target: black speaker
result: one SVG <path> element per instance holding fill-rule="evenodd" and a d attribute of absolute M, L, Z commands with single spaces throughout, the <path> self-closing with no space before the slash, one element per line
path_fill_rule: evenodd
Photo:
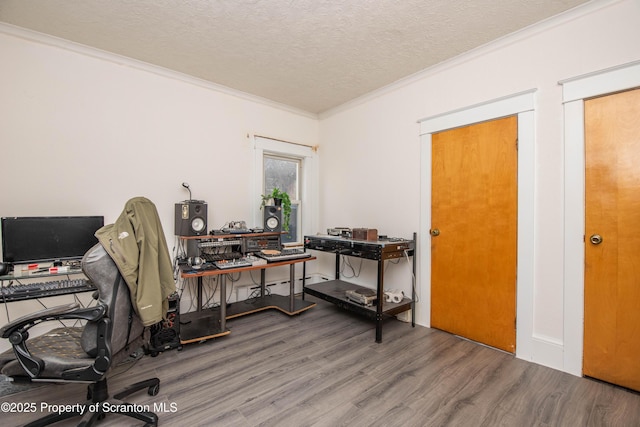
<path fill-rule="evenodd" d="M 0 262 L 0 276 L 8 274 L 11 270 L 11 264 L 9 263 Z"/>
<path fill-rule="evenodd" d="M 264 206 L 264 232 L 281 232 L 282 228 L 282 210 L 281 206 Z"/>
<path fill-rule="evenodd" d="M 175 235 L 182 236 L 192 236 L 207 235 L 207 204 L 202 201 L 197 201 L 191 200 L 175 204 Z"/>

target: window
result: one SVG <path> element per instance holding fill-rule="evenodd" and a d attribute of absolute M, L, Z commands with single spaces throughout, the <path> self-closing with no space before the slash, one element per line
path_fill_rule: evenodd
<path fill-rule="evenodd" d="M 264 154 L 264 194 L 270 193 L 275 187 L 288 193 L 292 201 L 299 199 L 299 173 L 301 166 L 301 159 L 297 158 L 269 155 L 271 154 Z"/>
<path fill-rule="evenodd" d="M 263 194 L 270 194 L 275 187 L 287 193 L 291 200 L 291 213 L 288 226 L 288 233 L 282 236 L 282 243 L 286 244 L 290 243 L 301 242 L 302 238 L 298 234 L 298 224 L 301 222 L 299 218 L 302 212 L 300 205 L 300 174 L 302 166 L 302 158 L 279 156 L 266 153 L 263 156 L 263 179 L 264 185 Z"/>
<path fill-rule="evenodd" d="M 261 200 L 261 195 L 269 193 L 276 187 L 282 191 L 286 191 L 291 200 L 292 208 L 288 234 L 283 234 L 282 242 L 286 244 L 301 244 L 305 234 L 315 234 L 316 222 L 315 203 L 317 196 L 316 161 L 315 149 L 310 146 L 280 141 L 255 135 L 254 140 L 254 200 Z M 254 218 L 256 224 L 263 224 L 263 213 L 261 209 L 255 209 Z M 255 206 L 259 208 L 259 203 Z"/>

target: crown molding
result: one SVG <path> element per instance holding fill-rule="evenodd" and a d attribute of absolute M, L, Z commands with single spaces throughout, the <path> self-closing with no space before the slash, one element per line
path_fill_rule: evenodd
<path fill-rule="evenodd" d="M 362 104 L 389 93 L 434 75 L 438 74 L 472 60 L 503 48 L 515 43 L 522 41 L 554 28 L 611 6 L 625 0 L 594 0 L 561 13 L 499 38 L 473 49 L 396 81 L 388 85 L 373 91 L 333 108 L 318 114 L 320 121 L 336 114 Z"/>
<path fill-rule="evenodd" d="M 91 47 L 67 40 L 10 24 L 0 22 L 0 34 L 11 36 L 65 50 L 96 59 L 132 68 L 141 71 L 200 87 L 205 89 L 284 111 L 317 120 L 319 115 L 241 91 L 159 66 L 114 53 Z"/>

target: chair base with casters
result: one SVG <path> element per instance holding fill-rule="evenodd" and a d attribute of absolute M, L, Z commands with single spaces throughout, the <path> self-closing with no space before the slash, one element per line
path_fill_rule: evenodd
<path fill-rule="evenodd" d="M 106 378 L 89 385 L 87 391 L 87 402 L 81 406 L 81 410 L 74 412 L 71 411 L 57 414 L 51 414 L 30 423 L 25 427 L 34 427 L 47 426 L 60 421 L 76 417 L 82 417 L 78 426 L 91 426 L 97 421 L 103 419 L 108 414 L 117 414 L 126 416 L 143 421 L 145 427 L 157 426 L 158 422 L 158 417 L 154 412 L 130 410 L 142 405 L 134 405 L 121 400 L 131 394 L 146 388 L 149 395 L 154 396 L 159 393 L 160 382 L 158 378 L 148 379 L 131 385 L 114 395 L 112 399 L 109 398 L 107 380 Z"/>

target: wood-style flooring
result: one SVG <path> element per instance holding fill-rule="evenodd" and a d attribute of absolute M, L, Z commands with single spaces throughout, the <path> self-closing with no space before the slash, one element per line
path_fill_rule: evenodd
<path fill-rule="evenodd" d="M 162 382 L 158 396 L 149 396 L 143 391 L 130 397 L 128 401 L 144 405 L 166 405 L 166 410 L 157 412 L 162 426 L 409 426 L 640 426 L 640 394 L 593 380 L 574 376 L 515 358 L 511 355 L 464 340 L 440 331 L 391 320 L 385 323 L 382 343 L 376 345 L 374 323 L 309 296 L 317 306 L 297 316 L 289 317 L 277 311 L 267 311 L 228 321 L 231 334 L 211 341 L 185 345 L 182 351 L 172 350 L 154 357 L 146 356 L 135 363 L 115 368 L 109 380 L 110 391 L 114 392 L 133 382 L 157 375 Z M 0 402 L 46 402 L 52 404 L 84 402 L 87 386 L 79 384 L 48 385 L 1 398 Z M 41 413 L 1 414 L 2 425 L 19 425 L 39 417 Z M 99 425 L 104 426 L 142 425 L 133 420 L 109 414 Z"/>

